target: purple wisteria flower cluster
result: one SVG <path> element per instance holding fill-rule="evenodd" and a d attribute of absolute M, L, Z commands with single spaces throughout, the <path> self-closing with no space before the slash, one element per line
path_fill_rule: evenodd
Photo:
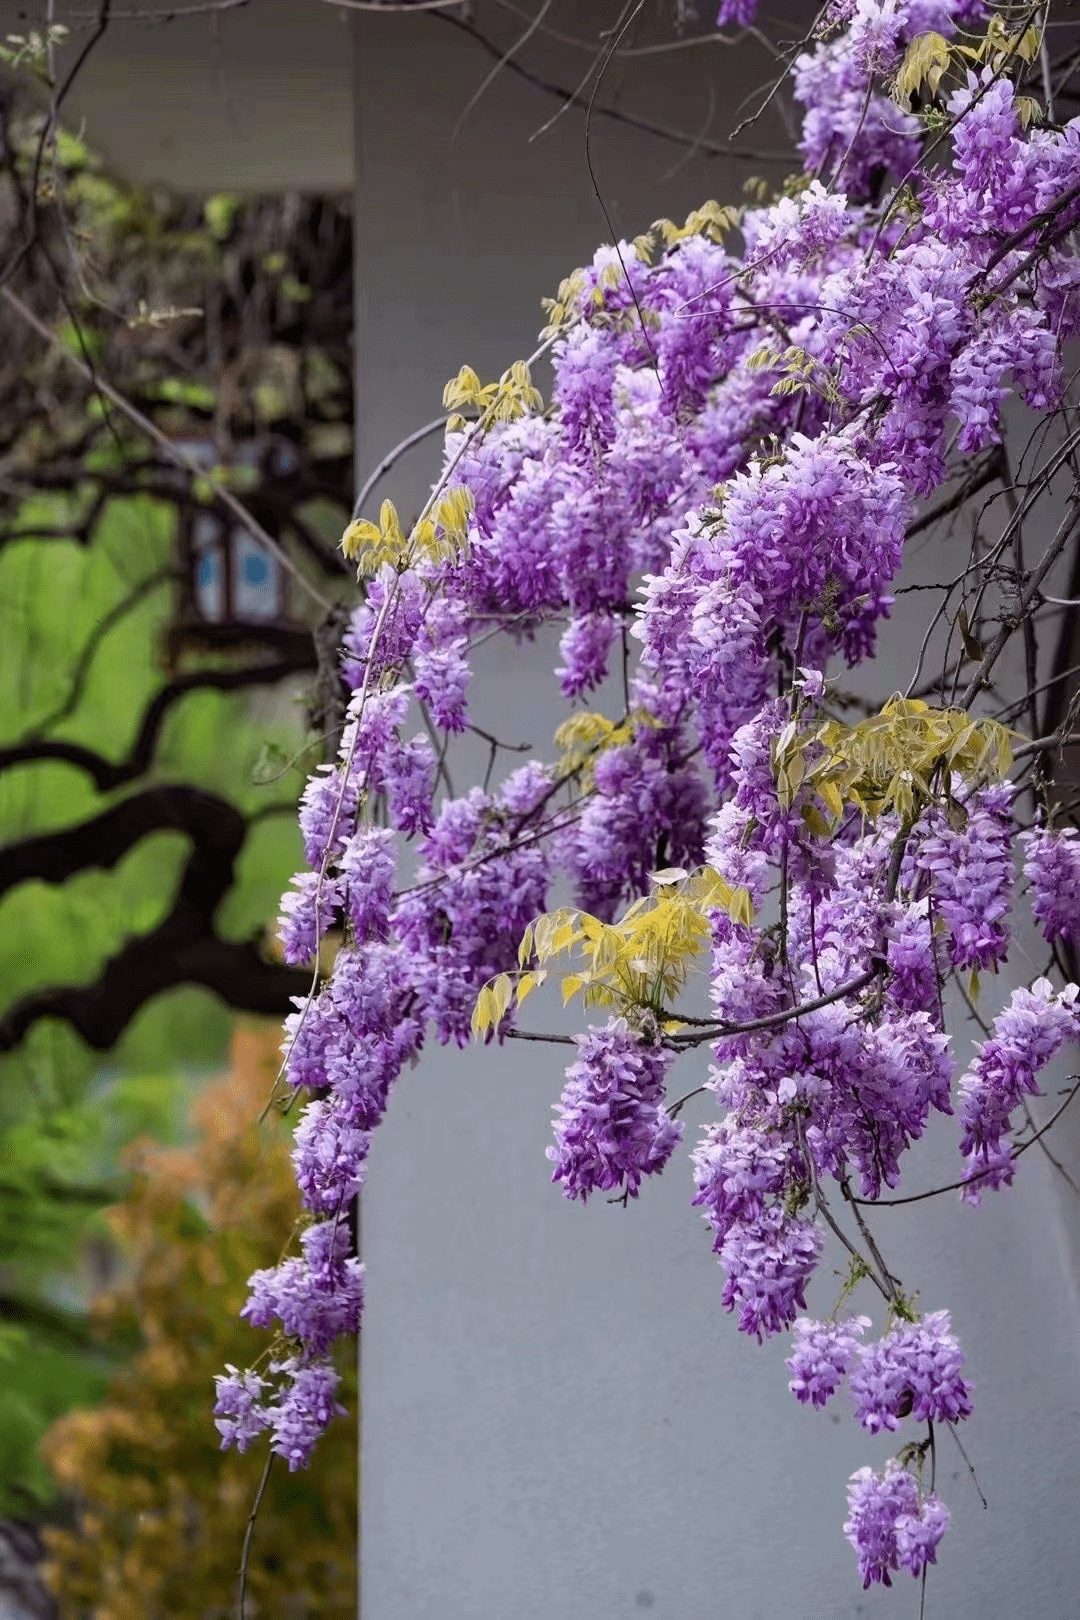
<path fill-rule="evenodd" d="M 430 514 L 369 577 L 344 641 L 342 673 L 353 694 L 337 757 L 312 775 L 300 809 L 307 864 L 281 905 L 283 955 L 316 975 L 286 1027 L 284 1078 L 303 1098 L 293 1157 L 309 1224 L 296 1254 L 253 1278 L 245 1316 L 275 1333 L 267 1374 L 227 1370 L 216 1407 L 223 1443 L 245 1448 L 262 1434 L 295 1468 L 336 1410 L 333 1342 L 359 1329 L 364 1275 L 350 1244 L 349 1209 L 394 1086 L 428 1039 L 465 1044 L 479 991 L 503 983 L 486 1035 L 513 1036 L 531 957 L 518 948 L 557 884 L 572 891 L 604 969 L 589 984 L 613 1016 L 580 1036 L 555 1116 L 552 1177 L 567 1197 L 633 1196 L 670 1161 L 683 1130 L 664 1089 L 677 1053 L 712 1049 L 707 1088 L 720 1110 L 692 1151 L 694 1194 L 725 1276 L 719 1300 L 758 1341 L 794 1328 L 791 1391 L 818 1408 L 847 1383 L 856 1420 L 870 1435 L 967 1418 L 972 1399 L 947 1311 L 918 1316 L 864 1233 L 857 1206 L 900 1186 L 908 1153 L 935 1117 L 959 1108 L 969 1201 L 1014 1178 L 1016 1114 L 1063 1041 L 1080 1033 L 1076 985 L 1017 990 L 962 1075 L 947 1017 L 947 987 L 1007 961 L 1018 850 L 1038 923 L 1058 949 L 1080 943 L 1080 841 L 1072 828 L 1022 830 L 1017 793 L 971 715 L 908 702 L 844 732 L 833 695 L 845 669 L 872 658 L 919 500 L 965 484 L 974 457 L 999 443 L 1009 394 L 1046 413 L 1062 398 L 1062 346 L 1080 331 L 1080 120 L 1060 125 L 1019 84 L 1031 51 L 982 0 L 836 0 L 791 70 L 806 172 L 769 203 L 728 212 L 714 206 L 598 253 L 551 301 L 552 403 L 473 390 L 474 419 L 453 421 L 432 512 L 448 490 L 465 492 L 465 538 L 457 545 L 421 543 Z M 471 687 L 474 651 L 495 632 L 519 638 L 558 625 L 557 687 L 569 705 L 619 685 L 614 716 L 571 710 L 558 758 L 453 793 L 446 761 L 483 700 Z M 865 1585 L 934 1563 L 949 1512 L 902 1459 L 852 1477 L 846 1528 Z M 710 1019 L 681 1020 L 666 976 L 630 954 L 616 972 L 622 914 L 657 883 L 667 896 L 704 863 L 739 899 L 702 901 L 697 935 L 709 965 Z M 874 1340 L 869 1316 L 826 1322 L 801 1317 L 831 1227 L 850 1216 L 851 1286 L 877 1286 L 892 1324 Z M 913 43 L 931 33 L 937 73 L 900 88 Z M 721 26 L 750 27 L 755 0 L 723 0 Z M 941 714 L 957 721 L 934 752 L 924 740 Z M 959 621 L 966 659 L 984 656 L 967 620 Z"/>
<path fill-rule="evenodd" d="M 882 1339 L 867 1345 L 860 1342 L 871 1323 L 865 1315 L 827 1323 L 800 1317 L 795 1324 L 792 1355 L 786 1363 L 792 1377 L 789 1387 L 798 1400 L 822 1408 L 847 1378 L 854 1404 L 856 1421 L 869 1433 L 899 1430 L 901 1420 L 956 1422 L 972 1413 L 971 1388 L 959 1371 L 964 1359 L 952 1330 L 948 1311 L 939 1311 L 917 1322 L 899 1321 Z"/>
<path fill-rule="evenodd" d="M 669 1117 L 663 1107 L 665 1076 L 673 1055 L 637 1039 L 622 1020 L 614 1020 L 606 1027 L 579 1038 L 579 1060 L 568 1069 L 555 1127 L 556 1146 L 546 1150 L 555 1167 L 552 1180 L 562 1182 L 566 1197 L 586 1201 L 592 1192 L 619 1189 L 636 1199 L 642 1177 L 661 1171 L 682 1136 L 682 1125 Z"/>
<path fill-rule="evenodd" d="M 881 1475 L 864 1466 L 853 1475 L 849 1487 L 849 1517 L 843 1531 L 858 1555 L 859 1572 L 865 1589 L 875 1583 L 891 1586 L 890 1570 L 907 1569 L 914 1577 L 921 1575 L 926 1564 L 936 1562 L 937 1547 L 950 1522 L 949 1510 L 933 1492 L 921 1499 L 914 1476 L 895 1459 L 889 1459 Z"/>

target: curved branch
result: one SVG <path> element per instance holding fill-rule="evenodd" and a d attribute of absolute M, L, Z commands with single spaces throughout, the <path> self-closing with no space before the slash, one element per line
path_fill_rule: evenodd
<path fill-rule="evenodd" d="M 794 154 L 767 149 L 749 149 L 703 139 L 690 133 L 626 111 L 611 105 L 597 104 L 594 110 L 596 115 L 657 136 L 680 146 L 692 148 L 706 155 L 738 160 L 790 164 Z M 565 105 L 575 105 L 584 108 L 588 102 L 581 89 L 570 90 L 545 78 L 511 58 L 504 63 L 507 72 L 559 99 Z M 436 11 L 438 19 L 466 33 L 494 60 L 502 61 L 504 51 L 470 22 L 447 11 Z M 342 3 L 342 0 L 330 0 L 330 3 Z"/>
<path fill-rule="evenodd" d="M 36 875 L 52 882 L 90 866 L 109 867 L 145 833 L 171 826 L 185 832 L 193 842 L 171 911 L 153 931 L 130 939 L 90 984 L 46 987 L 23 996 L 0 1017 L 0 1051 L 14 1050 L 37 1021 L 55 1017 L 69 1023 L 92 1049 L 105 1050 L 114 1045 L 141 1007 L 156 995 L 186 983 L 211 989 L 233 1009 L 282 1017 L 310 988 L 309 974 L 265 960 L 257 940 L 227 941 L 214 932 L 214 916 L 233 883 L 235 864 L 248 829 L 245 818 L 222 798 L 193 787 L 149 789 L 78 828 L 25 841 L 5 852 L 4 874 L 8 884 Z"/>
<path fill-rule="evenodd" d="M 281 1018 L 292 1010 L 294 1000 L 310 991 L 310 974 L 265 961 L 254 942 L 223 941 L 208 930 L 186 939 L 174 912 L 154 933 L 135 939 L 107 963 L 98 979 L 89 985 L 53 987 L 37 991 L 17 1001 L 0 1019 L 0 1052 L 13 1051 L 36 1023 L 49 1017 L 67 1022 L 93 1050 L 106 1051 L 115 1044 L 142 1006 L 156 995 L 185 984 L 210 989 L 233 1010 Z"/>
<path fill-rule="evenodd" d="M 883 970 L 883 964 L 878 963 L 867 971 L 830 992 L 810 1001 L 784 1008 L 773 1014 L 740 1023 L 713 1022 L 701 1033 L 685 1036 L 677 1034 L 667 1038 L 664 1043 L 673 1049 L 680 1050 L 733 1036 L 776 1027 L 823 1008 L 857 993 L 868 986 Z M 691 1018 L 672 1012 L 671 1017 L 683 1022 L 709 1022 Z"/>
<path fill-rule="evenodd" d="M 161 729 L 170 710 L 188 693 L 198 690 L 235 691 L 249 687 L 275 684 L 287 676 L 316 668 L 314 644 L 272 663 L 225 670 L 199 670 L 175 678 L 154 695 L 143 714 L 136 737 L 125 760 L 111 762 L 92 749 L 74 742 L 32 736 L 0 750 L 0 771 L 22 764 L 56 760 L 87 772 L 100 792 L 110 791 L 144 775 L 152 763 Z"/>
<path fill-rule="evenodd" d="M 192 786 L 156 786 L 135 795 L 88 820 L 56 832 L 35 836 L 7 846 L 0 853 L 0 897 L 22 882 L 36 880 L 59 885 L 78 872 L 93 868 L 110 871 L 141 839 L 157 831 L 174 830 L 189 834 L 194 844 L 211 849 L 219 859 L 233 861 L 245 840 L 247 825 L 245 817 L 219 796 Z"/>

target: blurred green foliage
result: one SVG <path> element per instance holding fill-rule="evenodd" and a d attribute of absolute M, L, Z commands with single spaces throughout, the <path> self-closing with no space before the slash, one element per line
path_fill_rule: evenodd
<path fill-rule="evenodd" d="M 18 1331 L 0 1341 L 0 1511 L 32 1511 L 52 1494 L 48 1474 L 35 1455 L 39 1436 L 60 1411 L 102 1392 L 110 1363 L 89 1341 L 82 1315 L 106 1253 L 97 1212 L 116 1192 L 118 1150 L 138 1133 L 174 1139 L 190 1082 L 222 1062 L 232 1017 L 208 991 L 179 988 L 144 1007 L 106 1063 L 66 1026 L 51 1020 L 35 1025 L 20 1048 L 0 1061 L 0 1322 Z M 88 549 L 66 541 L 26 541 L 0 549 L 0 746 L 30 732 L 66 701 L 84 648 L 98 625 L 137 585 L 168 568 L 175 515 L 166 505 L 141 498 L 109 502 Z M 90 981 L 127 938 L 153 927 L 168 911 L 188 845 L 179 833 L 160 833 L 141 841 L 111 872 L 85 870 L 61 885 L 22 883 L 0 900 L 0 983 L 4 1004 L 43 984 Z M 244 695 L 202 691 L 189 695 L 169 714 L 150 778 L 204 785 L 246 811 L 295 799 L 295 772 L 270 785 L 255 785 L 255 765 L 269 746 L 290 757 L 303 739 L 302 715 L 287 694 L 259 700 L 260 715 Z M 110 627 L 94 654 L 78 705 L 50 734 L 84 743 L 110 758 L 123 757 L 148 699 L 164 680 L 158 650 L 171 599 L 166 577 Z M 43 761 L 0 772 L 0 844 L 77 823 L 125 795 L 99 796 L 86 774 L 66 764 Z M 253 826 L 220 920 L 223 935 L 245 937 L 274 917 L 279 896 L 300 855 L 294 818 L 284 813 Z"/>
<path fill-rule="evenodd" d="M 78 743 L 114 763 L 127 758 L 149 701 L 175 673 L 276 657 L 279 644 L 191 637 L 191 573 L 178 544 L 182 513 L 201 492 L 68 361 L 63 350 L 92 364 L 170 438 L 207 446 L 307 577 L 346 591 L 347 576 L 331 577 L 352 486 L 351 234 L 346 213 L 320 198 L 182 198 L 138 189 L 111 175 L 78 136 L 58 129 L 35 215 L 39 242 L 9 284 L 63 345 L 51 349 L 32 325 L 7 317 L 0 371 L 0 749 L 36 737 Z M 100 1213 L 130 1185 L 123 1152 L 139 1136 L 181 1141 L 192 1091 L 223 1063 L 233 1016 L 209 991 L 180 987 L 148 1001 L 104 1057 L 57 1019 L 35 1022 L 16 1051 L 0 1057 L 0 1514 L 59 1511 L 54 1480 L 36 1452 L 42 1432 L 65 1410 L 96 1401 L 127 1364 L 139 1332 L 104 1342 L 91 1331 L 89 1304 L 116 1281 L 117 1251 Z M 203 787 L 255 819 L 214 922 L 220 937 L 244 941 L 272 925 L 280 895 L 300 860 L 294 805 L 307 768 L 307 675 L 249 692 L 190 691 L 168 710 L 147 772 L 110 794 L 69 762 L 23 761 L 0 770 L 0 871 L 4 845 L 71 828 L 157 783 Z M 106 961 L 169 914 L 190 844 L 179 832 L 155 832 L 136 843 L 110 871 L 88 867 L 62 883 L 22 882 L 0 897 L 0 1013 L 39 987 L 94 983 Z M 16 257 L 41 128 L 41 104 L 6 73 L 0 82 L 5 141 L 0 158 L 0 262 Z M 312 608 L 299 595 L 287 606 L 288 628 L 302 639 Z"/>
<path fill-rule="evenodd" d="M 125 1198 L 108 1216 L 125 1262 L 124 1272 L 98 1297 L 94 1316 L 104 1332 L 138 1340 L 134 1358 L 115 1372 L 104 1399 L 91 1408 L 72 1411 L 52 1427 L 42 1448 L 75 1507 L 74 1526 L 48 1531 L 50 1580 L 68 1620 L 227 1620 L 232 1614 L 245 1527 L 265 1463 L 265 1443 L 245 1455 L 221 1451 L 211 1415 L 212 1377 L 228 1363 L 250 1365 L 262 1346 L 262 1335 L 238 1317 L 251 1270 L 276 1262 L 301 1212 L 288 1152 L 288 1134 L 278 1114 L 256 1123 L 276 1076 L 280 1031 L 272 1024 L 238 1026 L 228 1074 L 201 1089 L 193 1107 L 195 1130 L 189 1147 L 166 1149 L 143 1144 L 132 1151 L 134 1178 Z M 356 1423 L 334 1422 L 309 1469 L 293 1475 L 277 1460 L 254 1529 L 249 1561 L 249 1616 L 331 1620 L 355 1615 Z M 355 1412 L 355 1355 L 343 1365 L 343 1398 Z"/>

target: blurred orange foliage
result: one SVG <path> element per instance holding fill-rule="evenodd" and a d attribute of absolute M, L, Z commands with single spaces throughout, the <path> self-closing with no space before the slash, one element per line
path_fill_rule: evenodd
<path fill-rule="evenodd" d="M 238 1319 L 251 1271 L 278 1261 L 300 1215 L 286 1132 L 275 1115 L 258 1125 L 277 1067 L 280 1029 L 240 1025 L 233 1037 L 230 1072 L 204 1088 L 193 1107 L 194 1145 L 180 1149 L 142 1142 L 133 1153 L 134 1178 L 129 1194 L 108 1216 L 127 1266 L 122 1280 L 101 1297 L 94 1311 L 102 1331 L 140 1344 L 98 1408 L 71 1412 L 53 1424 L 42 1445 L 43 1455 L 77 1508 L 75 1530 L 49 1530 L 46 1575 L 66 1620 L 225 1620 L 235 1613 L 237 1574 L 245 1527 L 266 1458 L 262 1447 L 242 1456 L 220 1450 L 212 1418 L 213 1377 L 228 1362 L 249 1366 L 264 1348 L 265 1336 Z M 249 1565 L 248 1615 L 298 1620 L 355 1615 L 357 1467 L 355 1421 L 333 1423 L 307 1471 L 293 1475 L 275 1463 L 255 1527 Z M 345 1367 L 341 1399 L 356 1412 L 356 1374 Z"/>

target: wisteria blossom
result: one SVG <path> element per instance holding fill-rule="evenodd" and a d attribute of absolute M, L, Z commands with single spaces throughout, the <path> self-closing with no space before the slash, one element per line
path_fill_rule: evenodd
<path fill-rule="evenodd" d="M 785 1364 L 792 1375 L 789 1387 L 798 1401 L 822 1408 L 843 1382 L 863 1334 L 871 1325 L 870 1317 L 858 1316 L 839 1322 L 820 1322 L 805 1318 L 796 1319 L 792 1354 Z"/>
<path fill-rule="evenodd" d="M 1024 850 L 1024 873 L 1031 886 L 1033 914 L 1048 941 L 1064 940 L 1074 944 L 1080 943 L 1080 835 L 1074 827 L 1067 826 L 1056 830 L 1039 827 L 1019 836 Z"/>
<path fill-rule="evenodd" d="M 556 1146 L 546 1150 L 554 1165 L 552 1180 L 562 1183 L 566 1197 L 585 1201 L 592 1191 L 622 1190 L 637 1198 L 642 1177 L 661 1171 L 682 1136 L 682 1125 L 670 1119 L 663 1107 L 665 1075 L 672 1056 L 658 1047 L 642 1044 L 620 1020 L 616 1021 L 579 1039 L 579 1059 L 568 1069 L 555 1127 Z"/>
<path fill-rule="evenodd" d="M 790 66 L 804 172 L 763 200 L 728 210 L 715 203 L 598 252 L 550 300 L 546 338 L 555 383 L 547 406 L 521 369 L 486 387 L 466 369 L 449 386 L 444 470 L 414 531 L 360 521 L 342 541 L 365 578 L 341 651 L 350 702 L 338 753 L 313 772 L 299 811 L 307 865 L 281 904 L 282 954 L 319 975 L 286 1024 L 283 1079 L 299 1099 L 293 1161 L 309 1223 L 280 1265 L 254 1275 L 244 1317 L 269 1330 L 272 1361 L 221 1375 L 215 1410 L 224 1445 L 268 1444 L 297 1468 L 339 1407 L 333 1345 L 360 1328 L 364 1280 L 349 1217 L 392 1094 L 426 1043 L 488 1042 L 476 1060 L 502 1064 L 545 973 L 589 1009 L 569 1050 L 547 1172 L 567 1199 L 626 1202 L 684 1162 L 681 1091 L 704 1091 L 711 1116 L 690 1148 L 693 1199 L 719 1262 L 714 1299 L 757 1341 L 793 1330 L 789 1389 L 803 1406 L 822 1408 L 846 1385 L 858 1427 L 904 1444 L 899 1456 L 852 1476 L 845 1527 L 865 1587 L 933 1565 L 950 1513 L 923 1477 L 937 1426 L 968 1418 L 973 1394 L 948 1310 L 918 1314 L 918 1279 L 895 1278 L 861 1207 L 895 1201 L 932 1121 L 956 1133 L 967 1203 L 1014 1181 L 1040 1072 L 1080 1030 L 1077 985 L 1032 974 L 1003 1010 L 977 1002 L 980 975 L 1022 970 L 1024 923 L 1032 915 L 1060 964 L 1080 941 L 1080 839 L 1010 729 L 1020 711 L 997 691 L 999 650 L 1034 613 L 1057 547 L 1038 574 L 1011 518 L 987 537 L 981 507 L 967 571 L 943 586 L 939 616 L 950 636 L 943 675 L 927 679 L 924 646 L 909 693 L 867 713 L 847 672 L 873 660 L 908 545 L 938 501 L 946 517 L 995 484 L 1014 497 L 1000 447 L 1009 397 L 1047 415 L 1064 399 L 1063 346 L 1080 331 L 1080 123 L 1039 102 L 1042 12 L 1014 39 L 1014 15 L 973 0 L 834 0 Z M 543 633 L 559 644 L 551 679 L 567 709 L 552 755 L 523 763 L 485 729 L 473 653 L 490 638 Z M 755 0 L 723 0 L 719 27 L 754 27 Z M 487 769 L 456 791 L 458 760 L 484 745 Z M 691 970 L 705 975 L 708 1012 L 682 995 Z M 839 1309 L 853 1289 L 875 1318 Z M 850 1269 L 842 1285 L 832 1275 L 831 1242 Z M 964 997 L 990 1034 L 973 1042 Z"/>
<path fill-rule="evenodd" d="M 885 1429 L 896 1431 L 903 1418 L 954 1423 L 972 1413 L 971 1387 L 958 1371 L 965 1360 L 951 1329 L 948 1311 L 931 1313 L 917 1323 L 899 1323 L 878 1342 L 860 1348 L 857 1364 L 849 1380 L 858 1421 L 871 1435 Z"/>
<path fill-rule="evenodd" d="M 936 1562 L 937 1547 L 950 1522 L 949 1511 L 933 1493 L 921 1501 L 915 1478 L 896 1459 L 890 1459 L 880 1475 L 865 1466 L 854 1474 L 849 1485 L 849 1516 L 843 1530 L 858 1556 L 859 1571 L 865 1589 L 875 1583 L 891 1586 L 891 1573 L 903 1568 L 918 1577 L 926 1564 Z"/>

